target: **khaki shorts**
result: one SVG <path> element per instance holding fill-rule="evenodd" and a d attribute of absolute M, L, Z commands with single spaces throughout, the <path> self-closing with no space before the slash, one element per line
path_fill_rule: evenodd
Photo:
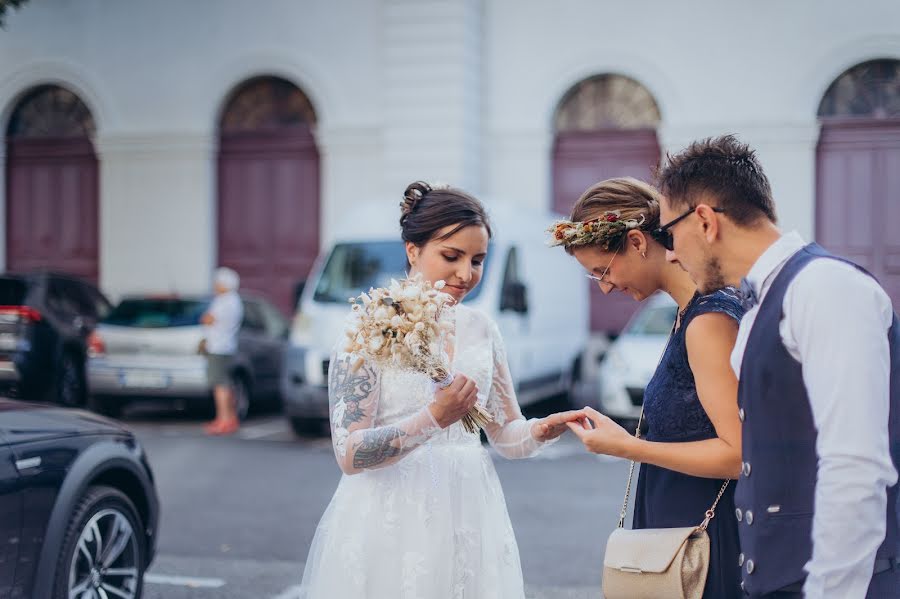
<path fill-rule="evenodd" d="M 232 381 L 230 373 L 233 360 L 233 355 L 210 354 L 206 356 L 207 358 L 207 371 L 208 383 L 210 387 L 221 386 L 232 386 Z"/>

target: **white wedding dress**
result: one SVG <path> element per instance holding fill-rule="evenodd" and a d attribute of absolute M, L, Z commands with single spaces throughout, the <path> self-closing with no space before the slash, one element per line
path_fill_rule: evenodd
<path fill-rule="evenodd" d="M 435 397 L 431 380 L 422 373 L 397 369 L 378 370 L 368 363 L 354 372 L 347 353 L 333 355 L 329 384 L 332 436 L 336 458 L 345 474 L 322 518 L 310 548 L 300 592 L 302 599 L 524 599 L 523 581 L 517 545 L 497 474 L 478 434 L 467 433 L 459 421 L 442 430 L 436 424 L 426 406 Z M 484 430 L 497 452 L 508 458 L 532 457 L 543 445 L 531 436 L 531 423 L 522 417 L 513 389 L 502 340 L 495 324 L 485 314 L 462 305 L 456 307 L 455 348 L 452 369 L 474 379 L 479 388 L 480 400 L 496 421 Z"/>

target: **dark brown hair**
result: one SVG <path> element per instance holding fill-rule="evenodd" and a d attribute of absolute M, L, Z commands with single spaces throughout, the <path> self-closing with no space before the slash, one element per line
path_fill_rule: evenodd
<path fill-rule="evenodd" d="M 601 217 L 607 212 L 617 211 L 622 220 L 636 220 L 642 223 L 638 229 L 648 233 L 659 227 L 660 219 L 659 192 L 650 185 L 632 177 L 624 177 L 605 180 L 593 185 L 585 191 L 573 207 L 569 220 L 573 222 L 587 222 Z M 627 232 L 623 229 L 615 232 L 615 238 L 598 239 L 595 245 L 606 251 L 619 249 L 624 242 Z M 567 246 L 566 251 L 571 254 L 575 247 Z"/>
<path fill-rule="evenodd" d="M 658 186 L 673 208 L 694 206 L 701 201 L 720 207 L 728 218 L 739 225 L 754 225 L 763 217 L 774 223 L 777 219 L 770 184 L 754 151 L 747 145 L 742 143 L 732 134 L 694 142 L 684 150 L 674 156 L 667 154 L 665 162 L 656 173 Z"/>
<path fill-rule="evenodd" d="M 446 239 L 465 227 L 472 226 L 484 226 L 490 238 L 492 233 L 488 217 L 484 208 L 480 201 L 460 189 L 449 187 L 434 188 L 426 182 L 416 180 L 407 187 L 400 205 L 401 209 L 400 225 L 402 239 L 421 247 L 434 238 L 438 231 L 452 225 L 457 225 L 440 239 Z"/>

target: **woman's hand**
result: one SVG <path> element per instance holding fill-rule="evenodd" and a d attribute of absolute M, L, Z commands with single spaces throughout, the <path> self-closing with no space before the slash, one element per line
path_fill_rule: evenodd
<path fill-rule="evenodd" d="M 621 457 L 628 457 L 632 444 L 637 440 L 622 427 L 606 416 L 589 407 L 585 407 L 582 411 L 585 418 L 579 421 L 568 422 L 567 426 L 578 436 L 587 450 L 593 453 Z"/>
<path fill-rule="evenodd" d="M 477 400 L 478 388 L 474 381 L 462 374 L 455 374 L 453 381 L 449 386 L 436 392 L 434 401 L 428 407 L 435 421 L 443 429 L 461 419 L 475 404 Z"/>
<path fill-rule="evenodd" d="M 567 429 L 567 424 L 584 420 L 586 416 L 583 410 L 574 410 L 554 414 L 538 420 L 532 424 L 531 434 L 534 439 L 541 442 L 545 442 L 556 438 L 562 435 Z"/>

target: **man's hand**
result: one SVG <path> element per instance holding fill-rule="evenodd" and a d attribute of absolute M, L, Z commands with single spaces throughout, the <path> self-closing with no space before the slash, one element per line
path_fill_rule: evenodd
<path fill-rule="evenodd" d="M 621 457 L 628 457 L 631 445 L 637 440 L 622 427 L 606 416 L 589 407 L 585 407 L 581 412 L 586 416 L 581 421 L 568 422 L 567 426 L 578 436 L 588 451 L 593 453 Z"/>

